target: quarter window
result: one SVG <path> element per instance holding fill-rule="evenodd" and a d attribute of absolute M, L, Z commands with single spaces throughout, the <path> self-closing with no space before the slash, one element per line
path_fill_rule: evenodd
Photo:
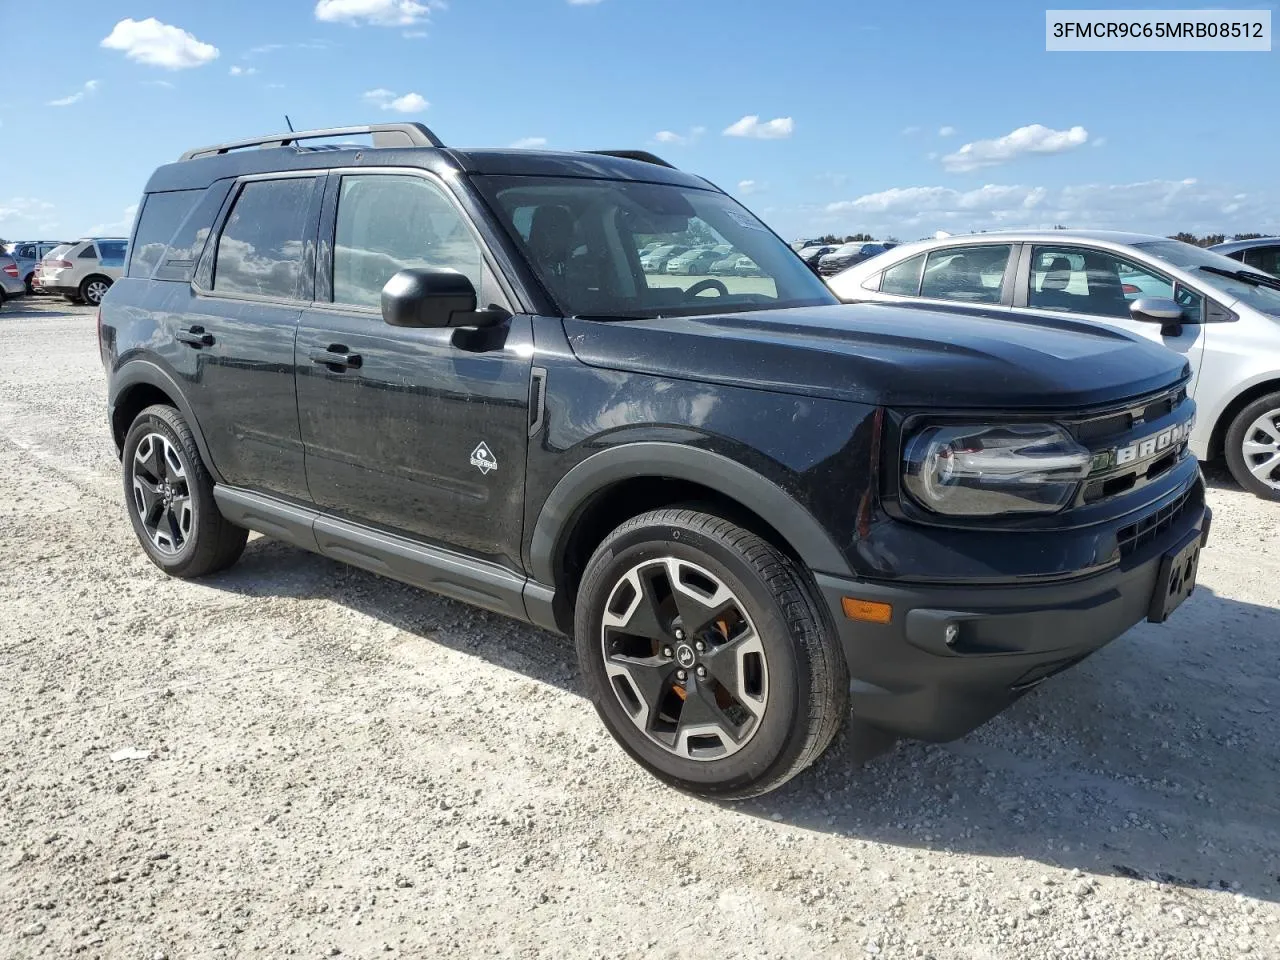
<path fill-rule="evenodd" d="M 216 252 L 213 288 L 221 293 L 290 298 L 298 298 L 303 259 L 304 237 L 314 178 L 253 181 L 244 184 L 219 238 Z"/>
<path fill-rule="evenodd" d="M 1140 298 L 1174 298 L 1174 285 L 1169 279 L 1104 251 L 1034 247 L 1027 306 L 1035 308 L 1128 319 L 1132 302 Z M 1197 321 L 1203 304 L 1199 296 L 1188 290 L 1180 290 L 1180 302 L 1191 307 Z"/>
<path fill-rule="evenodd" d="M 130 277 L 150 277 L 163 258 L 171 240 L 185 217 L 202 194 L 199 189 L 151 194 L 146 197 L 136 231 L 128 271 Z"/>
<path fill-rule="evenodd" d="M 90 259 L 97 260 L 98 256 L 97 251 L 93 242 L 88 242 L 77 256 L 77 259 Z"/>
<path fill-rule="evenodd" d="M 336 303 L 375 307 L 380 304 L 382 287 L 397 271 L 412 268 L 453 269 L 469 277 L 478 292 L 482 289 L 483 261 L 480 247 L 453 203 L 432 183 L 418 176 L 372 175 L 342 177 L 335 233 L 333 276 L 333 299 Z"/>
<path fill-rule="evenodd" d="M 940 249 L 929 253 L 920 289 L 920 297 L 951 300 L 972 303 L 999 303 L 1001 299 L 1001 288 L 1012 245 L 1002 244 Z"/>

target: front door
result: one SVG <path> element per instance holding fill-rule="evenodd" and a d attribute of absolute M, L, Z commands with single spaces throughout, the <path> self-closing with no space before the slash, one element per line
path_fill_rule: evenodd
<path fill-rule="evenodd" d="M 443 187 L 423 173 L 332 173 L 323 204 L 315 302 L 303 314 L 296 345 L 297 393 L 308 484 L 315 504 L 337 516 L 464 552 L 519 570 L 532 345 L 531 318 L 517 315 L 498 327 L 484 330 L 396 328 L 384 323 L 379 309 L 382 286 L 396 271 L 411 267 L 448 267 L 470 276 L 483 305 L 503 302 L 474 229 Z"/>
<path fill-rule="evenodd" d="M 1030 249 L 1025 283 L 1015 296 L 1017 312 L 1050 315 L 1070 314 L 1074 318 L 1117 328 L 1160 344 L 1186 357 L 1191 364 L 1192 378 L 1188 391 L 1194 394 L 1205 343 L 1203 321 L 1206 304 L 1203 296 L 1149 267 L 1104 250 L 1073 246 L 1033 245 Z M 1183 308 L 1187 319 L 1176 334 L 1158 323 L 1134 320 L 1129 309 L 1135 300 L 1149 297 L 1175 299 Z"/>

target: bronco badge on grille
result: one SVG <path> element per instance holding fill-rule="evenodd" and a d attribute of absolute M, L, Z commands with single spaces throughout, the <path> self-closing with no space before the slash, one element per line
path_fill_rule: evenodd
<path fill-rule="evenodd" d="M 1131 444 L 1101 453 L 1094 460 L 1094 472 L 1120 466 L 1134 464 L 1157 457 L 1186 440 L 1192 431 L 1195 422 L 1193 417 L 1186 421 L 1153 434 Z"/>

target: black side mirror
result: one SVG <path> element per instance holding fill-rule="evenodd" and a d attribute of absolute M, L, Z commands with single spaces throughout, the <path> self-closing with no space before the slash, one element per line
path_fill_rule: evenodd
<path fill-rule="evenodd" d="M 381 304 L 384 321 L 391 326 L 418 328 L 480 327 L 494 325 L 507 317 L 505 311 L 491 310 L 477 311 L 477 293 L 468 276 L 452 269 L 410 268 L 398 272 L 383 286 Z"/>
<path fill-rule="evenodd" d="M 1173 299 L 1158 297 L 1141 297 L 1130 304 L 1130 315 L 1135 321 L 1161 324 L 1161 331 L 1163 336 L 1179 336 L 1182 332 L 1182 325 L 1185 318 L 1183 308 Z"/>

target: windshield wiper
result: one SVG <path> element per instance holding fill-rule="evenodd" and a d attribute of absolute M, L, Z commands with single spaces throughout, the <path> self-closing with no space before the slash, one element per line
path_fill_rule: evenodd
<path fill-rule="evenodd" d="M 1231 270 L 1210 266 L 1201 266 L 1197 268 L 1202 271 L 1247 283 L 1256 286 L 1263 286 L 1273 289 L 1280 290 L 1280 279 L 1258 273 L 1242 270 Z"/>

